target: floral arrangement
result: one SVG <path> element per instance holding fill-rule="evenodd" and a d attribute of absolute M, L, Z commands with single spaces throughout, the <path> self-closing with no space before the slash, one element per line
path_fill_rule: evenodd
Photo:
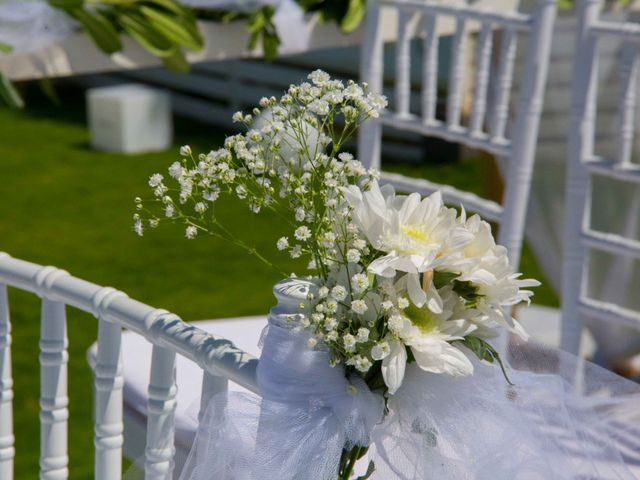
<path fill-rule="evenodd" d="M 188 146 L 180 148 L 181 159 L 168 168 L 168 178 L 156 173 L 148 179 L 154 198 L 149 202 L 136 198 L 135 230 L 139 235 L 167 220 L 183 223 L 187 239 L 206 234 L 226 238 L 269 264 L 264 256 L 236 238 L 211 212 L 216 201 L 222 195 L 234 196 L 256 214 L 268 209 L 279 213 L 287 227 L 275 247 L 293 258 L 306 258 L 317 289 L 309 294 L 310 304 L 290 319 L 308 332 L 308 348 L 329 348 L 332 365 L 344 369 L 346 377 L 361 376 L 370 388 L 389 399 L 402 385 L 406 365 L 414 361 L 423 371 L 456 377 L 473 375 L 472 356 L 502 365 L 497 351 L 488 343 L 503 328 L 522 336 L 526 334 L 506 309 L 530 298 L 533 292 L 524 289 L 538 285 L 537 280 L 521 279 L 509 263 L 505 248 L 495 244 L 489 223 L 445 205 L 439 192 L 422 199 L 419 194 L 397 195 L 391 187 L 378 185 L 378 172 L 366 168 L 342 147 L 364 121 L 378 116 L 387 104 L 385 97 L 367 91 L 367 85 L 334 80 L 320 70 L 310 73 L 308 82 L 293 86 L 280 98 L 263 98 L 251 114 L 235 113 L 234 121 L 246 124 L 248 132 L 228 137 L 222 148 L 196 157 Z M 366 447 L 344 451 L 338 478 L 348 478 Z"/>

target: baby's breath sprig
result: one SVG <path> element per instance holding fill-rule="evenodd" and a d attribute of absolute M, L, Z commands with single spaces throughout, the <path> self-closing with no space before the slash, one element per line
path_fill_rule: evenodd
<path fill-rule="evenodd" d="M 169 166 L 167 178 L 157 172 L 148 179 L 154 197 L 148 202 L 137 199 L 134 229 L 139 235 L 167 220 L 184 224 L 186 238 L 192 239 L 201 234 L 213 235 L 230 241 L 275 268 L 264 256 L 232 234 L 215 216 L 213 206 L 221 195 L 232 196 L 245 203 L 251 212 L 257 214 L 264 210 L 275 212 L 288 228 L 277 242 L 276 249 L 287 252 L 292 258 L 307 258 L 311 270 L 326 280 L 337 264 L 346 264 L 357 254 L 355 249 L 343 250 L 335 245 L 347 245 L 349 213 L 340 189 L 350 185 L 366 185 L 378 176 L 375 171 L 368 171 L 350 154 L 342 151 L 344 145 L 364 121 L 377 116 L 387 103 L 383 96 L 367 92 L 367 86 L 333 79 L 325 72 L 317 70 L 308 75 L 309 82 L 291 86 L 279 100 L 274 97 L 260 99 L 260 106 L 249 113 L 235 112 L 233 120 L 246 126 L 248 132 L 228 137 L 221 148 L 195 157 L 189 145 L 180 149 L 180 159 Z"/>

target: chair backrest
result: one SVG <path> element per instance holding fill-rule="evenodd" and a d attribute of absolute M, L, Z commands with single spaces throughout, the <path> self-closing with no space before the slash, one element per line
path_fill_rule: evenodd
<path fill-rule="evenodd" d="M 618 325 L 640 330 L 640 313 L 616 303 L 588 297 L 589 277 L 589 250 L 595 250 L 625 258 L 624 263 L 640 257 L 640 242 L 616 233 L 594 230 L 591 220 L 591 210 L 593 175 L 608 177 L 614 181 L 640 183 L 640 165 L 631 161 L 638 78 L 640 63 L 640 24 L 629 22 L 610 22 L 599 19 L 602 3 L 598 0 L 581 0 L 578 4 L 578 24 L 573 83 L 566 188 L 566 201 L 562 295 L 562 319 L 561 347 L 574 354 L 578 353 L 585 316 Z M 622 41 L 621 56 L 616 148 L 612 158 L 603 158 L 594 151 L 598 74 L 598 43 L 614 38 Z M 638 208 L 639 197 L 634 203 L 619 208 Z M 639 210 L 634 217 L 640 216 Z"/>
<path fill-rule="evenodd" d="M 517 265 L 519 261 L 533 166 L 535 145 L 547 73 L 556 0 L 537 0 L 532 14 L 483 10 L 473 6 L 428 0 L 369 0 L 365 22 L 365 33 L 361 53 L 361 79 L 369 83 L 371 91 L 381 93 L 383 89 L 383 44 L 380 32 L 384 14 L 389 10 L 398 12 L 398 29 L 395 62 L 395 109 L 362 126 L 358 142 L 359 158 L 369 167 L 380 168 L 381 126 L 440 138 L 494 154 L 505 163 L 505 193 L 501 204 L 449 186 L 386 172 L 381 173 L 381 180 L 405 191 L 416 191 L 426 195 L 441 189 L 445 201 L 465 207 L 500 225 L 498 240 L 508 248 L 511 261 Z M 438 47 L 437 22 L 440 17 L 455 21 L 455 32 L 452 39 L 445 121 L 436 120 Z M 472 105 L 468 126 L 463 126 L 461 117 L 465 48 L 469 24 L 479 24 Z M 423 37 L 421 103 L 419 115 L 410 112 L 410 42 L 416 15 L 421 17 L 417 34 Z M 513 119 L 509 120 L 509 111 L 517 35 L 524 32 L 529 35 L 517 105 Z M 495 30 L 502 31 L 496 71 L 492 72 L 492 44 Z M 490 80 L 493 87 L 491 93 L 489 87 Z"/>
<path fill-rule="evenodd" d="M 41 425 L 40 478 L 46 480 L 67 478 L 69 471 L 67 448 L 67 364 L 66 305 L 91 313 L 98 319 L 98 347 L 95 371 L 95 417 L 94 421 L 95 469 L 94 478 L 98 480 L 119 480 L 122 472 L 123 412 L 121 333 L 124 327 L 142 336 L 153 344 L 151 370 L 148 393 L 147 438 L 145 453 L 145 479 L 168 480 L 172 478 L 174 448 L 175 374 L 175 354 L 180 354 L 192 360 L 204 370 L 201 406 L 206 406 L 212 395 L 227 389 L 228 379 L 256 392 L 255 379 L 257 359 L 233 346 L 230 341 L 218 338 L 182 321 L 175 315 L 128 298 L 125 294 L 109 287 L 102 287 L 71 276 L 66 272 L 53 267 L 45 267 L 13 258 L 0 251 L 0 480 L 13 480 L 14 443 L 12 415 L 11 331 L 7 293 L 7 285 L 34 293 L 42 297 L 40 351 L 41 377 L 40 419 Z"/>

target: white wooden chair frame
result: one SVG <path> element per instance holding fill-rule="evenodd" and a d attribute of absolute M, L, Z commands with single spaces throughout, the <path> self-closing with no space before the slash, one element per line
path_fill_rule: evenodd
<path fill-rule="evenodd" d="M 383 92 L 383 41 L 380 34 L 381 10 L 387 8 L 398 9 L 398 29 L 396 50 L 395 111 L 386 113 L 376 120 L 362 126 L 358 143 L 359 158 L 369 167 L 380 168 L 381 129 L 383 125 L 459 143 L 491 153 L 506 161 L 506 187 L 502 205 L 450 186 L 387 172 L 381 172 L 381 180 L 405 191 L 416 191 L 424 195 L 441 190 L 446 201 L 466 208 L 500 224 L 498 242 L 508 248 L 511 261 L 516 266 L 519 262 L 534 159 L 535 146 L 547 74 L 556 0 L 538 0 L 532 14 L 483 10 L 467 5 L 456 5 L 430 0 L 369 0 L 361 59 L 361 79 L 369 83 L 371 92 Z M 455 18 L 456 28 L 452 42 L 452 52 L 446 108 L 446 122 L 436 120 L 438 39 L 435 33 L 436 19 L 441 16 Z M 461 108 L 466 26 L 467 22 L 481 22 L 477 43 L 477 64 L 471 113 L 468 127 L 461 125 Z M 420 117 L 409 112 L 410 84 L 410 19 L 417 14 L 422 16 L 422 23 L 419 29 L 424 41 Z M 529 32 L 529 39 L 511 139 L 506 138 L 510 94 L 518 32 Z M 488 111 L 489 78 L 493 31 L 500 27 L 503 32 L 492 104 Z M 488 116 L 488 131 L 483 127 Z"/>
<path fill-rule="evenodd" d="M 640 242 L 612 233 L 597 231 L 591 228 L 591 213 L 592 173 L 627 182 L 640 183 L 640 166 L 631 162 L 634 118 L 640 65 L 640 24 L 629 22 L 612 22 L 600 20 L 601 0 L 579 0 L 578 5 L 579 13 L 572 92 L 571 119 L 567 168 L 562 297 L 562 315 L 561 348 L 575 354 L 579 351 L 585 315 L 604 321 L 628 326 L 640 330 L 640 313 L 615 304 L 587 297 L 588 275 L 588 248 L 634 258 L 640 258 Z M 615 158 L 608 159 L 597 156 L 594 150 L 594 143 L 598 72 L 598 40 L 607 36 L 622 39 L 621 85 L 618 110 L 618 133 Z"/>
<path fill-rule="evenodd" d="M 52 267 L 45 267 L 13 258 L 0 251 L 0 480 L 13 480 L 14 439 L 12 415 L 11 330 L 7 292 L 9 286 L 34 293 L 42 298 L 40 351 L 41 377 L 40 416 L 41 427 L 40 444 L 40 480 L 58 480 L 68 478 L 67 431 L 68 407 L 67 386 L 67 343 L 65 305 L 93 314 L 98 320 L 98 350 L 95 371 L 95 421 L 94 435 L 96 480 L 116 480 L 121 479 L 123 434 L 123 390 L 121 340 L 122 329 L 126 328 L 142 336 L 153 344 L 147 423 L 147 439 L 144 468 L 146 480 L 170 480 L 173 473 L 174 440 L 175 380 L 175 354 L 180 354 L 192 360 L 204 370 L 201 405 L 206 405 L 213 394 L 227 390 L 229 380 L 257 393 L 255 374 L 257 359 L 235 347 L 230 341 L 218 338 L 180 320 L 176 315 L 141 303 L 110 287 L 102 287 L 74 277 L 62 270 Z"/>

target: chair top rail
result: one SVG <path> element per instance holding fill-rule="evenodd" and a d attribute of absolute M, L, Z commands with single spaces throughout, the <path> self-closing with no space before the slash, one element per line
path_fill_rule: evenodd
<path fill-rule="evenodd" d="M 495 202 L 483 198 L 470 192 L 462 191 L 451 186 L 431 182 L 425 179 L 413 178 L 409 178 L 403 175 L 389 172 L 381 172 L 380 179 L 381 183 L 390 184 L 395 188 L 404 191 L 416 192 L 422 195 L 428 195 L 438 191 L 442 192 L 443 200 L 447 203 L 456 205 L 461 203 L 469 210 L 477 213 L 487 220 L 500 222 L 503 210 L 502 206 Z"/>
<path fill-rule="evenodd" d="M 463 19 L 479 21 L 485 23 L 491 23 L 521 31 L 527 31 L 531 29 L 532 20 L 530 15 L 517 12 L 506 12 L 504 13 L 485 9 L 481 10 L 476 7 L 461 5 L 452 5 L 429 0 L 380 0 L 380 6 L 389 6 L 403 10 L 418 11 L 428 13 L 452 16 Z"/>
<path fill-rule="evenodd" d="M 258 394 L 255 376 L 258 359 L 235 347 L 231 341 L 216 337 L 190 324 L 185 323 L 177 316 L 165 310 L 155 308 L 130 298 L 125 294 L 110 287 L 103 287 L 69 275 L 66 271 L 13 258 L 6 253 L 0 252 L 0 283 L 23 290 L 29 291 L 41 297 L 66 304 L 108 321 L 116 323 L 141 335 L 153 344 L 172 348 L 182 355 L 193 361 L 212 375 L 224 377 Z"/>
<path fill-rule="evenodd" d="M 602 301 L 591 298 L 583 297 L 579 303 L 579 311 L 585 315 L 606 321 L 622 324 L 635 329 L 640 329 L 640 312 L 628 309 L 615 304 Z"/>
<path fill-rule="evenodd" d="M 640 259 L 640 242 L 617 234 L 601 232 L 589 229 L 581 233 L 581 241 L 588 247 L 618 255 L 637 258 Z"/>
<path fill-rule="evenodd" d="M 511 144 L 509 140 L 501 138 L 493 138 L 486 134 L 479 134 L 471 133 L 468 128 L 461 126 L 453 128 L 438 120 L 434 120 L 426 123 L 419 117 L 413 114 L 405 115 L 401 115 L 391 112 L 387 113 L 382 113 L 379 118 L 380 122 L 391 128 L 410 131 L 424 135 L 436 137 L 452 142 L 464 144 L 469 147 L 479 149 L 495 155 L 499 157 L 506 157 L 510 156 L 511 150 Z"/>
<path fill-rule="evenodd" d="M 607 176 L 616 179 L 627 182 L 631 182 L 640 183 L 640 165 L 628 164 L 620 164 L 616 162 L 596 156 L 589 159 L 584 162 L 584 165 L 592 172 L 603 176 Z"/>
<path fill-rule="evenodd" d="M 624 23 L 599 20 L 592 23 L 589 28 L 592 35 L 596 35 L 617 37 L 627 41 L 636 42 L 640 42 L 640 24 L 631 22 L 624 22 Z"/>

